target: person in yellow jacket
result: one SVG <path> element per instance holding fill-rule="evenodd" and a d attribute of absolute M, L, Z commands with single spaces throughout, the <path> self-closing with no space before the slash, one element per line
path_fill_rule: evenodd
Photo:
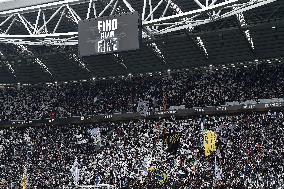
<path fill-rule="evenodd" d="M 27 189 L 27 182 L 26 173 L 27 171 L 25 167 L 24 172 L 24 173 L 22 177 L 22 189 Z"/>

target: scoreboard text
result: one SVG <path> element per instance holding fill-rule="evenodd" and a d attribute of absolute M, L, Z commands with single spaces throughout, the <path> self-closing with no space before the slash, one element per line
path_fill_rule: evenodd
<path fill-rule="evenodd" d="M 79 56 L 88 56 L 102 54 L 124 51 L 134 50 L 139 49 L 142 36 L 141 31 L 139 25 L 139 16 L 137 12 L 133 12 L 135 13 L 130 13 L 93 19 L 85 20 L 79 22 Z"/>

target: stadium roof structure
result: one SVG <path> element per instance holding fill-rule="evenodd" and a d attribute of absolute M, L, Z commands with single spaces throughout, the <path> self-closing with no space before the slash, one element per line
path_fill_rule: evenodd
<path fill-rule="evenodd" d="M 282 57 L 284 53 L 284 0 L 278 0 L 24 0 L 0 0 L 0 83 L 33 83 L 78 80 L 88 79 L 96 77 L 103 77 L 160 71 L 171 69 L 180 69 L 208 65 L 223 64 Z M 83 19 L 97 17 L 105 15 L 117 14 L 138 11 L 142 16 L 143 38 L 142 48 L 134 51 L 80 58 L 78 56 L 78 22 Z"/>

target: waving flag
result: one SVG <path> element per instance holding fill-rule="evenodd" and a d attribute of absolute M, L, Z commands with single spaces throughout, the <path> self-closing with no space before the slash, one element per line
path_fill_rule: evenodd
<path fill-rule="evenodd" d="M 210 131 L 208 130 L 203 133 L 204 138 L 203 147 L 204 145 L 205 155 L 206 157 L 210 155 L 212 151 L 213 152 L 216 151 L 216 133 L 214 131 Z"/>
<path fill-rule="evenodd" d="M 101 133 L 99 128 L 95 128 L 88 130 L 88 132 L 92 137 L 94 139 L 94 143 L 100 146 L 101 146 Z"/>
<path fill-rule="evenodd" d="M 137 112 L 141 113 L 140 114 L 140 115 L 145 116 L 147 116 L 149 111 L 149 103 L 148 101 L 140 100 L 139 100 L 137 108 Z"/>
<path fill-rule="evenodd" d="M 177 153 L 177 151 L 180 145 L 180 133 L 176 132 L 172 132 L 172 133 L 168 135 L 167 140 L 168 148 L 168 152 L 173 153 Z"/>
<path fill-rule="evenodd" d="M 70 170 L 71 173 L 73 178 L 73 183 L 77 186 L 79 185 L 80 173 L 79 164 L 77 158 L 77 156 Z"/>
<path fill-rule="evenodd" d="M 215 157 L 215 164 L 214 175 L 215 175 L 214 179 L 217 180 L 221 180 L 222 178 L 222 169 L 218 166 L 216 158 L 216 155 Z"/>
<path fill-rule="evenodd" d="M 161 185 L 162 183 L 163 185 L 164 181 L 165 183 L 168 177 L 166 173 L 159 169 L 154 167 L 152 167 L 148 168 L 148 171 L 151 172 L 152 172 L 152 173 L 155 178 L 156 179 L 158 180 Z"/>

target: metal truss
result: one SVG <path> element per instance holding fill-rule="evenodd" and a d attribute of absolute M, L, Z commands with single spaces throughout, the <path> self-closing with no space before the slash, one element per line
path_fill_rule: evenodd
<path fill-rule="evenodd" d="M 207 60 L 208 56 L 208 53 L 204 43 L 200 36 L 196 36 L 198 37 L 191 37 L 192 40 L 197 46 L 201 51 Z M 167 4 L 168 3 L 170 8 L 177 14 L 182 14 L 183 12 L 179 6 L 175 3 L 170 0 L 167 0 Z M 187 33 L 191 32 L 194 28 L 192 27 L 187 29 L 186 28 L 186 33 Z M 182 19 L 185 21 L 186 21 L 186 19 Z M 203 4 L 201 7 L 202 8 Z"/>
<path fill-rule="evenodd" d="M 166 64 L 166 60 L 162 52 L 162 51 L 157 44 L 158 43 L 152 42 L 148 43 L 146 45 L 151 48 L 155 55 L 165 64 Z M 129 10 L 134 11 L 136 11 L 129 5 L 126 6 L 128 7 L 123 7 L 117 3 L 119 1 L 115 1 L 117 2 L 113 5 L 111 14 L 115 14 L 113 13 L 119 14 L 127 12 L 129 12 Z M 112 56 L 114 61 L 119 64 L 123 66 L 126 69 L 128 69 L 124 61 L 124 59 L 121 54 L 117 53 L 114 53 Z M 151 41 L 152 37 L 144 31 L 142 31 L 143 35 L 146 36 L 149 41 L 150 39 Z M 102 3 L 106 5 L 107 5 L 106 1 L 102 0 L 98 0 Z"/>
<path fill-rule="evenodd" d="M 78 32 L 76 28 L 69 32 L 58 32 L 59 26 L 63 24 L 63 17 L 68 14 L 77 25 L 80 20 L 94 17 L 99 17 L 113 14 L 119 6 L 124 6 L 128 12 L 136 11 L 127 0 L 110 0 L 100 12 L 97 8 L 98 0 L 63 0 L 54 2 L 14 9 L 0 12 L 0 43 L 10 43 L 20 45 L 78 45 Z M 244 12 L 273 2 L 278 0 L 207 0 L 204 5 L 198 0 L 192 0 L 198 5 L 198 9 L 185 12 L 179 11 L 172 11 L 169 15 L 168 9 L 178 8 L 173 2 L 173 0 L 161 0 L 155 4 L 150 0 L 144 0 L 142 16 L 143 38 L 147 38 L 182 30 L 192 30 L 197 26 L 221 20 L 234 15 L 238 15 L 239 22 L 245 24 L 240 15 Z M 73 9 L 76 4 L 85 4 L 86 9 L 84 17 L 80 17 L 78 13 Z M 18 33 L 10 33 L 12 27 L 19 24 L 26 32 L 26 34 Z M 202 38 L 198 37 L 195 40 L 200 48 L 207 54 Z M 47 16 L 46 11 L 53 11 L 51 15 Z M 158 9 L 163 11 L 162 15 L 158 15 Z M 31 18 L 31 12 L 37 13 Z M 246 35 L 249 41 L 249 32 L 246 32 Z"/>
<path fill-rule="evenodd" d="M 110 14 L 118 14 L 123 13 L 128 11 L 125 10 L 119 5 L 117 0 L 114 5 L 110 4 L 105 0 L 99 0 L 99 1 L 102 5 L 106 7 L 109 6 L 112 10 Z M 112 54 L 111 54 L 113 61 L 120 65 L 126 69 L 128 69 L 128 68 L 125 63 L 124 59 L 122 55 L 118 53 L 114 53 Z M 96 5 L 95 3 L 90 1 L 93 5 L 93 12 L 95 17 L 97 17 L 96 10 Z M 88 11 L 87 18 L 89 18 L 91 17 L 90 12 L 91 10 L 89 9 Z M 129 7 L 130 10 L 135 11 L 131 9 L 133 8 L 131 7 Z M 91 5 L 91 3 L 89 6 L 90 9 Z"/>
<path fill-rule="evenodd" d="M 28 47 L 22 44 L 20 44 L 14 43 L 14 44 L 16 47 L 16 49 L 15 49 L 19 55 L 25 55 L 23 54 L 30 56 L 34 56 L 34 53 L 28 49 Z M 49 69 L 43 62 L 43 61 L 38 58 L 35 58 L 35 63 L 39 65 L 42 70 L 43 68 L 44 72 L 46 72 L 52 76 L 52 74 L 49 70 Z M 9 62 L 10 61 L 3 61 L 1 62 L 5 64 L 3 65 L 6 65 L 10 73 L 15 77 L 16 77 L 15 72 L 15 71 L 12 66 Z M 0 50 L 0 57 L 4 57 L 5 56 Z M 0 29 L 0 34 L 1 32 L 1 27 Z"/>
<path fill-rule="evenodd" d="M 82 59 L 75 53 L 67 53 L 69 54 L 63 53 L 64 56 L 70 60 L 78 64 L 80 68 L 81 68 L 87 71 L 87 72 L 91 72 L 90 70 L 84 61 L 82 61 Z M 66 14 L 66 17 L 70 24 L 71 21 L 71 23 L 74 27 L 75 28 L 77 27 L 77 23 L 76 22 L 73 18 L 72 15 L 68 14 Z M 62 13 L 60 17 L 62 20 L 63 15 Z M 59 47 L 61 46 L 52 46 L 54 48 Z"/>

